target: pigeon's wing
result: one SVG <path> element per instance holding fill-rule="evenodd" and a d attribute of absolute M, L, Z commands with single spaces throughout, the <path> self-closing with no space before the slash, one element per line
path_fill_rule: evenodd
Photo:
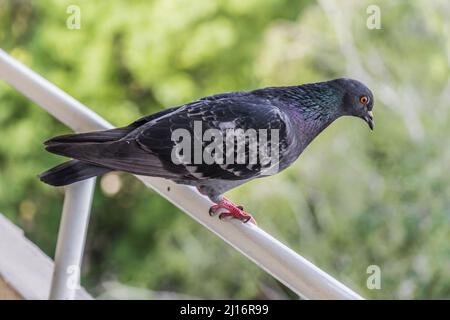
<path fill-rule="evenodd" d="M 243 180 L 258 177 L 263 169 L 272 163 L 250 163 L 247 155 L 243 163 L 234 162 L 227 164 L 207 164 L 202 161 L 187 163 L 175 163 L 172 159 L 172 154 L 176 144 L 172 139 L 172 135 L 176 129 L 184 129 L 192 138 L 200 143 L 202 150 L 211 143 L 201 141 L 202 133 L 209 129 L 215 129 L 225 137 L 228 129 L 257 130 L 266 129 L 268 133 L 269 149 L 271 148 L 270 141 L 271 129 L 277 129 L 279 133 L 279 143 L 274 147 L 280 150 L 280 155 L 287 146 L 286 123 L 290 120 L 266 99 L 256 97 L 231 94 L 225 95 L 208 97 L 180 107 L 165 110 L 157 114 L 142 118 L 131 125 L 132 130 L 122 138 L 115 141 L 94 141 L 82 138 L 79 142 L 72 141 L 68 142 L 62 141 L 47 145 L 47 150 L 54 153 L 70 157 L 114 170 L 119 170 L 144 175 L 162 177 L 178 181 L 192 181 L 212 179 L 237 180 Z M 195 122 L 202 124 L 201 135 L 195 132 Z M 233 158 L 237 160 L 236 150 Z M 250 148 L 244 148 L 248 154 Z"/>
<path fill-rule="evenodd" d="M 199 180 L 209 179 L 242 180 L 258 177 L 264 169 L 274 165 L 274 163 L 250 162 L 248 143 L 244 149 L 246 153 L 244 163 L 236 163 L 237 153 L 235 149 L 234 156 L 235 161 L 231 163 L 218 164 L 218 163 L 207 164 L 202 161 L 198 163 L 194 162 L 175 165 L 172 160 L 172 153 L 175 147 L 175 143 L 171 138 L 174 131 L 178 129 L 183 129 L 197 142 L 201 144 L 203 151 L 211 141 L 203 142 L 194 128 L 196 122 L 201 124 L 202 135 L 207 129 L 216 129 L 225 137 L 228 129 L 240 129 L 244 131 L 251 129 L 258 131 L 262 129 L 267 130 L 268 149 L 273 148 L 279 150 L 280 155 L 287 147 L 287 124 L 290 120 L 281 111 L 267 100 L 252 96 L 239 94 L 239 96 L 225 94 L 216 96 L 208 97 L 182 107 L 169 115 L 147 123 L 130 134 L 142 149 L 160 159 L 168 171 L 185 171 L 184 179 Z M 278 133 L 278 139 L 274 140 L 275 146 L 271 145 L 271 129 L 276 129 Z"/>

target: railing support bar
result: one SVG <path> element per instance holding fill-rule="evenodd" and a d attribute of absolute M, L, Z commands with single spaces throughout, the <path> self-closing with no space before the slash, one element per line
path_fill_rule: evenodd
<path fill-rule="evenodd" d="M 49 298 L 53 300 L 74 300 L 77 291 L 80 287 L 80 272 L 89 220 L 91 206 L 95 184 L 95 177 L 87 180 L 75 183 L 66 188 L 63 209 L 60 224 L 55 255 L 55 265 Z"/>

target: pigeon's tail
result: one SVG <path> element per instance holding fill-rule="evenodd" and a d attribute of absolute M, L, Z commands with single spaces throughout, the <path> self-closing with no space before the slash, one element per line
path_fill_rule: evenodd
<path fill-rule="evenodd" d="M 39 175 L 40 180 L 47 184 L 54 186 L 62 186 L 66 185 L 100 175 L 104 174 L 112 170 L 111 169 L 99 166 L 94 165 L 77 160 L 70 160 L 50 169 Z"/>
<path fill-rule="evenodd" d="M 72 134 L 55 137 L 45 142 L 46 149 L 51 152 L 76 158 L 77 153 L 81 152 L 84 145 L 94 145 L 96 149 L 101 149 L 95 146 L 116 141 L 118 141 L 134 129 L 131 127 L 123 127 L 109 130 L 76 134 Z M 54 167 L 39 175 L 40 180 L 50 185 L 57 186 L 62 186 L 104 174 L 112 170 L 112 169 L 78 160 L 71 160 Z M 72 150 L 74 154 L 64 154 L 64 150 Z"/>

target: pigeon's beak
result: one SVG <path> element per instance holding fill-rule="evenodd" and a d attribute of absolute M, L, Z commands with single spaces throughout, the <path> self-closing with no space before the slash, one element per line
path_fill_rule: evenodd
<path fill-rule="evenodd" d="M 370 129 L 372 130 L 374 129 L 374 125 L 373 112 L 368 110 L 366 115 L 362 117 L 367 123 Z"/>

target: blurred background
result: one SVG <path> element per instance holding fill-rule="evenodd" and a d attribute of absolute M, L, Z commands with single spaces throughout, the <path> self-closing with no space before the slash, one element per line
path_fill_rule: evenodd
<path fill-rule="evenodd" d="M 261 227 L 367 298 L 450 298 L 450 73 L 450 3 L 446 1 L 376 1 L 381 13 L 381 29 L 370 28 L 368 8 L 374 1 L 225 0 L 81 1 L 42 0 L 38 1 L 0 0 L 0 47 L 91 108 L 116 126 L 123 126 L 144 115 L 215 93 L 253 89 L 266 86 L 293 85 L 345 76 L 362 80 L 374 91 L 376 128 L 371 133 L 363 121 L 350 118 L 338 120 L 307 149 L 293 167 L 276 176 L 252 182 L 230 193 L 229 197 L 252 212 Z M 296 295 L 130 175 L 113 173 L 98 180 L 82 273 L 82 283 L 94 296 L 102 298 L 227 298 L 298 299 Z M 0 84 L 0 211 L 26 231 L 27 236 L 53 258 L 64 191 L 41 184 L 35 175 L 64 160 L 43 150 L 42 141 L 71 131 L 4 83 Z M 68 5 L 78 5 L 81 11 L 80 29 L 71 30 L 66 25 Z M 369 290 L 366 284 L 370 264 L 381 268 L 381 290 Z"/>

